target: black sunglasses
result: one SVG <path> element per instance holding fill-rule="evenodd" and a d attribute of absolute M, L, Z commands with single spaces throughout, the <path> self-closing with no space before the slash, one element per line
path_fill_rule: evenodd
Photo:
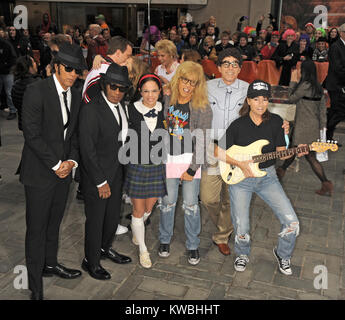
<path fill-rule="evenodd" d="M 82 73 L 83 73 L 81 69 L 77 69 L 66 65 L 65 64 L 61 64 L 64 66 L 66 72 L 70 73 L 71 72 L 74 70 L 76 71 L 74 72 L 78 75 L 82 75 Z"/>
<path fill-rule="evenodd" d="M 125 93 L 129 90 L 129 87 L 121 86 L 120 86 L 116 84 L 109 84 L 111 90 L 117 91 L 115 90 L 119 89 L 120 92 Z"/>

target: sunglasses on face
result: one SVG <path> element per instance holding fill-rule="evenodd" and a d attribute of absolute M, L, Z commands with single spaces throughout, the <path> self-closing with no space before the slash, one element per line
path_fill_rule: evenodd
<path fill-rule="evenodd" d="M 66 72 L 70 73 L 71 72 L 74 70 L 76 71 L 74 72 L 78 75 L 82 75 L 82 70 L 73 68 L 73 67 L 68 66 L 64 64 L 62 64 L 64 67 Z"/>
<path fill-rule="evenodd" d="M 233 62 L 228 61 L 224 61 L 220 64 L 226 68 L 229 68 L 231 66 L 234 68 L 239 68 L 239 63 L 236 61 L 231 61 Z"/>
<path fill-rule="evenodd" d="M 182 82 L 182 83 L 186 84 L 190 84 L 190 86 L 195 87 L 196 87 L 196 86 L 198 82 L 198 81 L 188 79 L 184 77 L 180 77 L 180 78 Z"/>
<path fill-rule="evenodd" d="M 125 93 L 129 90 L 129 87 L 120 86 L 116 84 L 109 84 L 110 89 L 114 91 L 116 91 L 118 88 L 120 92 Z"/>

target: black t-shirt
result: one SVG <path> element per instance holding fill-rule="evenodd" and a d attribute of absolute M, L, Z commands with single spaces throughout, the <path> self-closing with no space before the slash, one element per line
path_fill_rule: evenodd
<path fill-rule="evenodd" d="M 183 104 L 176 103 L 178 104 L 171 106 L 170 105 L 167 116 L 167 121 L 168 131 L 170 135 L 170 148 L 169 155 L 180 155 L 184 153 L 192 153 L 192 139 L 190 131 L 190 112 L 189 103 Z"/>
<path fill-rule="evenodd" d="M 249 115 L 243 116 L 233 121 L 222 138 L 218 142 L 219 147 L 227 150 L 229 148 L 233 145 L 246 146 L 260 139 L 267 139 L 270 143 L 262 148 L 262 153 L 275 152 L 277 147 L 286 146 L 285 138 L 284 136 L 283 121 L 281 117 L 275 114 L 270 114 L 270 118 L 266 121 L 264 121 L 258 126 L 252 121 Z M 266 168 L 272 165 L 274 165 L 276 160 L 273 159 L 259 164 L 259 168 Z"/>

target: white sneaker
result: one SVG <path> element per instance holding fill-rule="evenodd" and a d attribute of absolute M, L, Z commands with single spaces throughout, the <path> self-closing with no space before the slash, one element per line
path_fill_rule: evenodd
<path fill-rule="evenodd" d="M 249 262 L 249 259 L 247 255 L 241 255 L 236 258 L 234 263 L 234 267 L 236 271 L 241 272 L 245 271 L 247 263 Z"/>
<path fill-rule="evenodd" d="M 116 232 L 116 235 L 119 235 L 124 234 L 128 232 L 128 228 L 119 224 L 118 225 Z"/>
<path fill-rule="evenodd" d="M 147 252 L 140 253 L 139 257 L 140 259 L 140 264 L 143 266 L 141 267 L 147 268 L 151 268 L 152 264 L 152 263 L 150 259 L 149 253 L 146 251 Z"/>

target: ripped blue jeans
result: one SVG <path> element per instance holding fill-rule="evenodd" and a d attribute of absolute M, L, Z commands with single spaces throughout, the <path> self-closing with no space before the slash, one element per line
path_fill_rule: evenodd
<path fill-rule="evenodd" d="M 182 184 L 184 218 L 184 224 L 186 239 L 186 248 L 189 250 L 194 250 L 198 248 L 200 243 L 199 235 L 201 230 L 200 208 L 198 202 L 198 197 L 200 189 L 200 179 L 194 179 L 191 181 L 183 181 Z M 162 199 L 162 203 L 160 207 L 159 241 L 163 244 L 170 244 L 173 233 L 174 225 L 174 220 L 177 198 L 178 200 L 178 195 L 180 179 L 170 178 L 166 180 L 167 192 L 168 194 Z"/>
<path fill-rule="evenodd" d="M 295 242 L 299 232 L 299 222 L 294 210 L 281 185 L 276 175 L 276 171 L 274 166 L 262 169 L 267 172 L 266 176 L 259 178 L 247 178 L 239 183 L 234 185 L 229 185 L 229 190 L 231 205 L 231 216 L 235 232 L 235 251 L 237 255 L 249 255 L 250 251 L 250 235 L 249 237 L 250 226 L 249 211 L 252 194 L 255 193 L 267 203 L 271 208 L 281 224 L 281 231 L 278 235 L 277 253 L 283 259 L 290 259 L 295 246 Z"/>

